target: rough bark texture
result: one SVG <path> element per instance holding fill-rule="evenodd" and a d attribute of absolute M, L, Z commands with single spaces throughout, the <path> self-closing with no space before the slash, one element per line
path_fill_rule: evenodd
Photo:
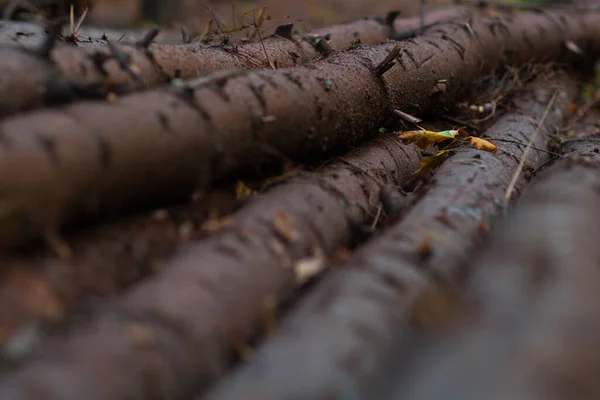
<path fill-rule="evenodd" d="M 61 46 L 51 52 L 48 60 L 34 52 L 12 47 L 0 48 L 0 57 L 6 61 L 0 65 L 0 73 L 11 85 L 3 85 L 0 94 L 0 114 L 5 115 L 49 104 L 55 105 L 81 98 L 105 98 L 110 92 L 120 94 L 136 90 L 146 89 L 166 83 L 172 78 L 189 79 L 204 73 L 227 69 L 251 69 L 288 67 L 311 61 L 321 56 L 311 37 L 330 35 L 330 48 L 337 49 L 348 49 L 356 39 L 366 44 L 379 44 L 391 35 L 391 26 L 374 18 L 369 18 L 318 30 L 305 37 L 298 36 L 286 38 L 272 35 L 257 42 L 242 45 L 226 44 L 210 46 L 200 43 L 183 45 L 152 44 L 149 48 L 128 44 L 114 44 L 115 51 L 106 46 L 99 46 L 103 40 L 91 40 L 90 44 L 78 43 L 77 47 Z"/>
<path fill-rule="evenodd" d="M 600 385 L 597 378 L 600 371 L 600 320 L 597 305 L 600 300 L 600 249 L 596 243 L 600 233 L 600 163 L 598 135 L 590 141 L 569 144 L 567 158 L 557 161 L 532 188 L 502 226 L 494 233 L 489 247 L 472 269 L 477 272 L 470 282 L 466 305 L 472 313 L 468 321 L 426 353 L 401 382 L 400 389 L 390 398 L 411 400 L 438 399 L 556 399 L 596 399 L 600 394 Z"/>
<path fill-rule="evenodd" d="M 367 46 L 333 55 L 318 63 L 281 70 L 266 70 L 216 78 L 193 89 L 172 88 L 124 96 L 113 103 L 91 102 L 76 104 L 57 110 L 46 110 L 6 119 L 0 124 L 0 190 L 3 212 L 0 219 L 0 245 L 15 244 L 77 216 L 119 209 L 153 198 L 174 195 L 209 186 L 213 180 L 237 168 L 258 163 L 274 152 L 297 159 L 312 157 L 334 147 L 348 145 L 376 131 L 396 109 L 411 113 L 447 104 L 469 89 L 474 79 L 505 65 L 560 59 L 567 54 L 564 43 L 567 37 L 591 56 L 599 53 L 600 44 L 596 39 L 600 33 L 599 13 L 573 14 L 565 12 L 518 12 L 473 20 L 468 30 L 461 24 L 445 24 L 421 37 L 402 42 L 396 65 L 381 77 L 377 76 L 378 66 L 398 44 Z M 28 83 L 36 87 L 40 83 L 33 80 Z"/>
<path fill-rule="evenodd" d="M 359 20 L 317 30 L 303 36 L 295 35 L 293 39 L 276 36 L 271 36 L 252 43 L 240 45 L 229 44 L 207 46 L 200 43 L 184 45 L 152 44 L 148 50 L 131 44 L 116 45 L 121 58 L 129 58 L 127 67 L 123 67 L 114 59 L 97 65 L 97 61 L 114 53 L 107 48 L 107 41 L 102 38 L 104 34 L 92 29 L 82 31 L 76 46 L 63 46 L 52 51 L 49 62 L 36 54 L 11 47 L 1 49 L 1 56 L 11 62 L 0 65 L 0 73 L 11 85 L 3 85 L 0 93 L 0 114 L 4 115 L 49 104 L 54 104 L 86 97 L 104 97 L 110 92 L 120 93 L 153 87 L 166 82 L 171 78 L 190 79 L 204 73 L 227 69 L 251 69 L 288 67 L 314 60 L 331 50 L 346 50 L 358 41 L 364 44 L 379 44 L 391 36 L 393 30 L 414 35 L 419 23 L 418 18 L 398 19 L 390 21 L 374 18 L 364 18 Z M 43 44 L 42 28 L 37 26 L 37 35 L 33 24 L 4 23 L 0 32 L 6 41 L 23 44 L 30 48 Z M 456 7 L 431 13 L 427 20 L 432 22 L 466 18 L 477 14 L 477 10 L 464 7 Z M 123 32 L 131 43 L 142 40 L 143 35 L 133 32 Z M 109 32 L 105 35 L 114 43 L 122 36 L 116 32 Z M 328 47 L 323 47 L 315 41 L 317 37 L 328 38 Z M 173 33 L 166 36 L 159 34 L 158 39 L 172 40 Z M 387 22 L 393 22 L 393 28 Z"/>
<path fill-rule="evenodd" d="M 281 331 L 260 347 L 252 359 L 205 397 L 210 400 L 273 399 L 378 398 L 369 396 L 370 387 L 383 372 L 397 341 L 404 342 L 413 329 L 426 329 L 437 322 L 428 299 L 440 279 L 451 284 L 455 281 L 471 251 L 482 237 L 489 220 L 501 211 L 503 198 L 525 146 L 498 141 L 499 152 L 495 154 L 464 147 L 441 165 L 423 196 L 409 212 L 377 238 L 370 241 L 344 265 L 323 278 L 313 292 L 308 294 L 284 322 Z M 546 80 L 530 88 L 527 94 L 515 100 L 515 111 L 500 118 L 485 134 L 489 137 L 526 143 L 536 130 L 535 118 L 541 116 L 555 89 L 544 87 Z M 543 131 L 548 132 L 565 117 L 567 106 L 576 93 L 574 83 L 565 77 L 556 79 L 560 93 L 543 125 Z M 545 153 L 530 152 L 527 159 L 533 169 L 540 166 L 549 158 Z M 544 148 L 547 139 L 540 135 L 534 141 L 534 146 Z M 518 180 L 517 188 L 522 188 L 526 182 L 525 175 Z"/>
<path fill-rule="evenodd" d="M 213 191 L 206 197 L 188 204 L 136 215 L 105 223 L 83 232 L 71 232 L 65 238 L 73 254 L 67 259 L 62 259 L 51 251 L 41 250 L 17 256 L 3 257 L 0 285 L 0 361 L 20 361 L 38 346 L 49 332 L 61 332 L 64 325 L 78 320 L 88 312 L 93 306 L 119 294 L 132 284 L 162 269 L 167 259 L 183 244 L 207 235 L 203 223 L 231 214 L 241 203 L 235 198 L 234 189 Z M 36 338 L 30 345 L 22 344 L 31 338 Z"/>
<path fill-rule="evenodd" d="M 7 396 L 13 400 L 38 398 L 42 392 L 45 399 L 80 399 L 93 393 L 95 399 L 139 398 L 150 399 L 184 399 L 218 378 L 230 363 L 235 343 L 253 333 L 269 301 L 282 302 L 298 287 L 303 262 L 324 262 L 352 239 L 354 222 L 368 222 L 376 212 L 378 194 L 383 182 L 397 184 L 408 179 L 418 166 L 419 158 L 417 149 L 399 144 L 394 136 L 380 140 L 330 165 L 318 176 L 296 178 L 255 200 L 234 217 L 223 233 L 191 247 L 172 260 L 159 275 L 137 286 L 110 310 L 106 310 L 85 327 L 66 340 L 0 383 L 0 397 Z"/>

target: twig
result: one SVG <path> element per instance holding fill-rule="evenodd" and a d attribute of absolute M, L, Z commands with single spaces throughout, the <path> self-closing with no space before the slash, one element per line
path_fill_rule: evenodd
<path fill-rule="evenodd" d="M 586 137 L 584 138 L 578 138 L 570 139 L 566 139 L 561 142 L 561 146 L 562 145 L 566 144 L 564 143 L 579 142 L 583 141 L 588 142 L 600 142 L 600 139 Z"/>
<path fill-rule="evenodd" d="M 475 123 L 479 123 L 484 122 L 492 118 L 495 114 L 497 110 L 497 105 L 499 100 L 503 97 L 503 96 L 499 99 L 495 99 L 491 101 L 492 109 L 491 111 L 486 117 L 479 119 L 474 120 Z"/>
<path fill-rule="evenodd" d="M 229 30 L 228 30 L 227 26 L 223 20 L 218 16 L 216 14 L 210 7 L 206 7 L 207 10 L 211 15 L 215 22 L 217 26 L 217 30 L 222 32 L 221 33 L 225 35 L 226 35 Z M 222 28 L 225 27 L 225 29 Z"/>
<path fill-rule="evenodd" d="M 158 35 L 160 33 L 160 29 L 156 27 L 155 27 L 151 29 L 140 39 L 140 40 L 136 42 L 136 46 L 137 46 L 144 49 L 148 48 L 150 45 Z"/>
<path fill-rule="evenodd" d="M 520 161 L 516 171 L 512 178 L 505 195 L 505 213 L 513 192 L 518 179 L 520 176 L 525 164 L 528 153 L 531 148 L 533 143 L 540 131 L 540 129 L 546 118 L 559 92 L 557 90 L 550 100 L 545 110 L 543 115 L 537 125 L 534 133 L 527 144 Z"/>
<path fill-rule="evenodd" d="M 248 36 L 248 40 L 253 41 L 258 32 L 261 28 L 264 21 L 264 16 L 266 9 L 266 7 L 262 7 L 259 11 L 257 19 L 255 15 L 255 21 L 253 29 Z M 253 8 L 253 12 L 254 14 L 254 10 Z"/>
<path fill-rule="evenodd" d="M 75 21 L 74 16 L 74 6 L 72 3 L 70 6 L 70 23 L 71 35 L 71 39 L 75 40 L 78 36 L 81 26 L 83 23 L 88 13 L 89 8 L 88 8 L 86 3 L 84 1 L 85 8 L 82 14 L 78 20 L 77 23 L 73 22 Z"/>
<path fill-rule="evenodd" d="M 263 50 L 268 64 L 271 68 L 271 69 L 275 70 L 276 68 L 272 61 L 270 59 L 267 51 L 264 45 L 263 39 L 261 33 L 259 32 L 261 31 L 257 29 L 257 32 L 261 46 Z"/>
<path fill-rule="evenodd" d="M 196 40 L 201 42 L 202 41 L 206 39 L 211 34 L 213 29 L 213 25 L 214 19 L 211 18 L 207 23 L 205 30 L 202 34 L 195 39 Z"/>
<path fill-rule="evenodd" d="M 417 124 L 423 121 L 422 120 L 409 114 L 405 113 L 402 111 L 398 109 L 394 109 L 394 114 L 404 120 L 411 123 L 416 124 Z"/>
<path fill-rule="evenodd" d="M 390 52 L 382 62 L 376 67 L 374 72 L 376 77 L 381 77 L 386 72 L 393 67 L 395 58 L 399 55 L 401 48 L 399 45 L 396 45 Z"/>
<path fill-rule="evenodd" d="M 486 140 L 493 141 L 508 143 L 510 143 L 522 146 L 526 146 L 527 144 L 522 142 L 516 141 L 518 140 L 500 139 L 490 138 L 486 137 Z M 560 157 L 560 154 L 558 154 L 554 152 L 532 146 L 530 148 L 536 151 L 545 153 L 556 157 Z"/>
<path fill-rule="evenodd" d="M 375 217 L 371 226 L 371 229 L 375 229 L 379 221 L 382 211 L 383 208 L 382 203 L 380 203 L 377 210 Z"/>

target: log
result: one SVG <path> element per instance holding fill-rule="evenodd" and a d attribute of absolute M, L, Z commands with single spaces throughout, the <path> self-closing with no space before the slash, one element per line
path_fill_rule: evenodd
<path fill-rule="evenodd" d="M 600 51 L 598 12 L 579 13 L 559 12 L 518 12 L 497 16 L 498 11 L 487 10 L 492 16 L 473 20 L 468 29 L 462 24 L 443 24 L 423 36 L 403 42 L 361 47 L 347 52 L 336 53 L 317 63 L 285 69 L 242 72 L 228 71 L 188 84 L 173 84 L 169 88 L 124 96 L 112 102 L 83 102 L 55 110 L 44 110 L 4 119 L 0 124 L 0 192 L 1 196 L 0 243 L 3 247 L 16 245 L 81 216 L 96 215 L 135 206 L 151 198 L 157 200 L 209 188 L 213 181 L 237 169 L 263 162 L 274 152 L 295 160 L 316 156 L 337 147 L 351 145 L 376 131 L 391 117 L 395 108 L 411 114 L 451 105 L 459 96 L 468 92 L 474 80 L 507 65 L 520 65 L 534 61 L 566 60 L 565 38 L 569 38 L 591 57 Z M 384 59 L 399 51 L 396 66 Z M 37 87 L 38 82 L 31 78 L 29 85 Z"/>
<path fill-rule="evenodd" d="M 597 379 L 600 368 L 600 318 L 596 307 L 600 299 L 600 251 L 596 239 L 600 233 L 598 222 L 600 218 L 600 153 L 597 133 L 586 141 L 571 142 L 563 152 L 563 157 L 545 170 L 517 207 L 493 234 L 489 244 L 472 269 L 477 273 L 468 281 L 465 305 L 469 317 L 433 343 L 429 343 L 430 350 L 421 352 L 409 374 L 391 379 L 397 383 L 395 391 L 390 395 L 376 398 L 414 400 L 450 398 L 470 399 L 491 398 L 510 398 L 595 399 L 600 393 L 600 385 Z"/>
<path fill-rule="evenodd" d="M 337 251 L 350 244 L 360 232 L 355 225 L 370 221 L 376 213 L 378 196 L 383 183 L 397 185 L 409 179 L 420 163 L 417 148 L 400 145 L 395 137 L 389 135 L 325 167 L 320 174 L 300 176 L 273 188 L 238 212 L 220 234 L 185 249 L 165 265 L 161 273 L 138 285 L 110 308 L 96 314 L 89 323 L 58 343 L 49 344 L 47 349 L 0 382 L 0 399 L 8 395 L 12 400 L 37 398 L 41 392 L 47 400 L 81 399 L 93 393 L 96 400 L 128 397 L 150 399 L 186 399 L 204 389 L 228 370 L 237 344 L 256 333 L 271 305 L 284 303 L 304 282 L 309 272 L 315 273 L 324 268 Z"/>
<path fill-rule="evenodd" d="M 238 208 L 241 202 L 236 199 L 234 189 L 217 189 L 205 197 L 185 204 L 123 217 L 113 221 L 106 221 L 86 231 L 72 231 L 66 235 L 58 256 L 53 249 L 41 249 L 3 258 L 0 285 L 0 366 L 3 362 L 8 367 L 25 359 L 49 338 L 64 331 L 66 327 L 79 321 L 98 305 L 118 296 L 134 284 L 160 271 L 179 247 L 192 240 L 197 240 L 211 233 L 204 228 L 218 223 L 215 218 L 224 218 Z M 31 346 L 22 344 L 35 337 L 35 342 Z"/>
<path fill-rule="evenodd" d="M 79 99 L 104 99 L 110 94 L 122 94 L 133 91 L 147 89 L 167 83 L 172 79 L 190 79 L 206 73 L 227 69 L 241 69 L 280 68 L 293 66 L 312 61 L 334 50 L 344 50 L 353 46 L 356 40 L 366 44 L 378 44 L 390 37 L 392 31 L 391 22 L 375 18 L 366 18 L 317 30 L 305 35 L 292 34 L 292 25 L 284 25 L 272 35 L 253 43 L 241 44 L 227 42 L 211 45 L 200 43 L 174 45 L 157 43 L 151 44 L 157 31 L 152 30 L 135 44 L 113 43 L 109 46 L 104 40 L 94 39 L 87 42 L 85 38 L 78 39 L 77 46 L 60 46 L 50 52 L 48 48 L 54 44 L 51 38 L 39 45 L 40 50 L 0 46 L 0 56 L 7 61 L 0 65 L 0 74 L 11 83 L 0 88 L 0 115 L 4 116 L 18 112 L 48 105 L 59 105 Z M 417 23 L 415 18 L 395 25 L 412 30 Z M 465 7 L 456 10 L 457 15 L 466 15 Z M 447 19 L 448 11 L 440 15 Z M 330 39 L 318 41 L 321 37 Z"/>
<path fill-rule="evenodd" d="M 305 296 L 295 309 L 284 319 L 280 330 L 257 349 L 251 361 L 241 366 L 202 399 L 208 400 L 353 398 L 358 399 L 380 398 L 371 396 L 371 387 L 376 385 L 392 360 L 402 359 L 410 350 L 410 340 L 415 331 L 434 329 L 455 313 L 454 296 L 455 286 L 472 251 L 481 241 L 492 218 L 501 213 L 504 204 L 502 200 L 521 157 L 525 157 L 532 169 L 538 168 L 548 160 L 548 154 L 537 151 L 524 156 L 524 145 L 535 135 L 537 123 L 531 119 L 540 118 L 548 106 L 549 110 L 544 121 L 539 121 L 543 133 L 548 133 L 567 116 L 567 106 L 576 94 L 575 83 L 565 76 L 537 81 L 523 94 L 514 100 L 514 110 L 499 118 L 486 132 L 486 137 L 495 138 L 499 151 L 495 154 L 471 148 L 462 147 L 442 164 L 420 199 L 407 214 L 398 219 L 377 238 L 370 241 L 356 252 L 350 260 L 322 279 L 317 287 Z M 534 147 L 544 149 L 547 139 L 541 134 L 533 138 Z M 531 171 L 517 180 L 516 188 L 523 189 Z M 561 94 L 549 105 L 556 89 Z M 546 86 L 554 80 L 558 89 Z"/>

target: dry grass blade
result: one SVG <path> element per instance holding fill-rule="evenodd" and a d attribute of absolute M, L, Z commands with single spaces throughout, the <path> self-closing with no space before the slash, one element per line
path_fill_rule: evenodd
<path fill-rule="evenodd" d="M 558 94 L 558 91 L 554 93 L 554 94 L 550 100 L 542 116 L 537 125 L 534 133 L 528 142 L 520 161 L 516 171 L 515 172 L 507 189 L 505 196 L 505 212 L 511 199 L 511 198 L 516 184 L 522 172 L 526 162 L 528 154 L 532 146 L 540 132 L 540 129 L 546 118 Z"/>

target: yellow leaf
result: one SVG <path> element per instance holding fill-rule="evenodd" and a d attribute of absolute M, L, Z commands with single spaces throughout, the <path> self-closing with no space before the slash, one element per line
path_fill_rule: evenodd
<path fill-rule="evenodd" d="M 421 167 L 413 175 L 425 175 L 441 165 L 441 164 L 449 154 L 448 150 L 442 150 L 432 156 L 425 157 L 420 161 Z"/>
<path fill-rule="evenodd" d="M 423 130 L 416 130 L 414 131 L 406 131 L 397 133 L 400 139 L 407 143 L 414 143 L 422 150 L 426 150 L 431 144 L 443 142 L 449 140 L 453 140 L 460 130 L 450 130 L 437 132 L 433 131 Z"/>
<path fill-rule="evenodd" d="M 481 138 L 477 137 L 472 137 L 472 136 L 468 138 L 470 144 L 477 149 L 486 151 L 494 153 L 496 153 L 498 150 L 497 146 L 490 142 Z"/>

